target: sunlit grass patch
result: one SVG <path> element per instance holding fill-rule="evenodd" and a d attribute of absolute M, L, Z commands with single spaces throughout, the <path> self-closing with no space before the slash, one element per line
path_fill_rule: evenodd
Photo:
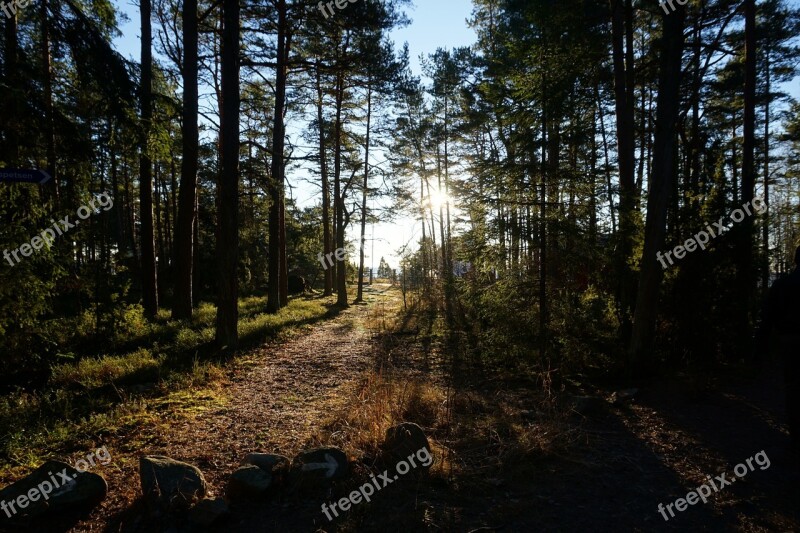
<path fill-rule="evenodd" d="M 218 409 L 227 403 L 227 397 L 223 390 L 219 390 L 215 388 L 204 388 L 200 389 L 182 389 L 177 391 L 171 392 L 164 397 L 151 401 L 152 407 L 159 411 L 164 413 L 169 417 L 191 418 L 208 411 Z"/>
<path fill-rule="evenodd" d="M 247 317 L 240 317 L 238 329 L 241 340 L 245 342 L 252 342 L 272 335 L 286 328 L 300 325 L 304 323 L 323 318 L 329 312 L 321 299 L 292 299 L 287 306 L 275 314 L 268 314 L 262 310 L 260 314 Z"/>
<path fill-rule="evenodd" d="M 187 327 L 183 327 L 177 331 L 173 346 L 178 352 L 189 351 L 197 348 L 201 345 L 210 342 L 214 340 L 214 329 L 211 327 L 206 327 L 198 330 Z"/>
<path fill-rule="evenodd" d="M 164 356 L 154 356 L 149 350 L 142 348 L 131 353 L 120 356 L 105 356 L 97 358 L 88 358 L 82 359 L 76 363 L 65 364 L 54 367 L 50 383 L 55 387 L 63 387 L 68 388 L 76 385 L 86 389 L 92 389 L 112 384 L 152 381 L 157 380 Z"/>
<path fill-rule="evenodd" d="M 192 322 L 195 325 L 209 326 L 213 325 L 216 315 L 216 306 L 211 303 L 203 302 L 195 309 Z"/>

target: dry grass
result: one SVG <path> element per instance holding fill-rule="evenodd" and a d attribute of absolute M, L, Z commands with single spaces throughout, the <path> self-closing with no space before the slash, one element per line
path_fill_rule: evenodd
<path fill-rule="evenodd" d="M 338 445 L 363 455 L 377 455 L 388 428 L 402 422 L 413 422 L 421 426 L 432 437 L 442 430 L 448 417 L 447 408 L 447 392 L 434 385 L 416 380 L 405 380 L 396 372 L 379 371 L 368 371 L 361 379 L 359 384 L 344 403 L 348 407 L 336 419 L 327 425 L 324 431 L 334 437 Z"/>

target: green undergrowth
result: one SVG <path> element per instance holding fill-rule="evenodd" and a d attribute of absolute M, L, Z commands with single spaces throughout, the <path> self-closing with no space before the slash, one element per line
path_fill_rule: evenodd
<path fill-rule="evenodd" d="M 201 304 L 190 321 L 171 321 L 169 310 L 162 310 L 152 323 L 146 322 L 139 306 L 129 307 L 113 338 L 108 340 L 108 352 L 99 355 L 79 357 L 70 353 L 72 361 L 55 365 L 48 381 L 35 390 L 17 391 L 0 397 L 0 481 L 8 480 L 18 469 L 35 466 L 47 457 L 68 455 L 73 450 L 91 449 L 111 441 L 125 442 L 121 446 L 140 447 L 148 443 L 137 441 L 138 429 L 147 425 L 152 427 L 167 423 L 167 417 L 188 416 L 224 405 L 226 401 L 224 389 L 225 366 L 248 348 L 289 335 L 297 328 L 333 316 L 329 301 L 317 298 L 294 298 L 287 307 L 273 315 L 265 314 L 266 297 L 247 297 L 239 301 L 239 324 L 240 350 L 235 354 L 221 354 L 213 346 L 216 308 L 210 304 Z"/>

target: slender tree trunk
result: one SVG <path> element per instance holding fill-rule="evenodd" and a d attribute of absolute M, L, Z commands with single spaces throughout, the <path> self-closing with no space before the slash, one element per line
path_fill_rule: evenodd
<path fill-rule="evenodd" d="M 686 8 L 680 5 L 672 14 L 662 15 L 663 31 L 656 118 L 653 167 L 649 188 L 644 248 L 641 260 L 641 271 L 632 333 L 629 348 L 629 361 L 633 370 L 641 370 L 650 360 L 657 316 L 657 304 L 664 269 L 657 256 L 664 247 L 667 212 L 674 179 L 673 167 L 676 141 L 675 132 L 679 112 L 681 64 L 684 43 L 683 26 Z"/>
<path fill-rule="evenodd" d="M 285 213 L 285 182 L 282 182 L 280 192 L 280 201 L 279 224 L 280 229 L 279 233 L 280 239 L 280 266 L 279 291 L 281 307 L 288 306 L 288 264 L 286 248 L 287 244 L 286 234 Z"/>
<path fill-rule="evenodd" d="M 597 163 L 597 132 L 596 109 L 597 108 L 593 107 L 591 120 L 592 128 L 590 143 L 590 159 L 589 163 L 590 169 L 590 182 L 591 186 L 590 195 L 590 214 L 589 233 L 592 245 L 597 243 L 597 173 L 596 165 Z"/>
<path fill-rule="evenodd" d="M 152 116 L 152 58 L 151 4 L 150 0 L 141 0 L 140 12 L 141 16 L 141 105 L 142 131 L 140 164 L 141 258 L 142 289 L 144 313 L 146 317 L 153 319 L 158 311 L 157 270 L 154 235 L 152 164 L 149 151 L 149 138 Z"/>
<path fill-rule="evenodd" d="M 336 249 L 344 249 L 345 245 L 344 201 L 341 184 L 342 148 L 342 111 L 344 96 L 344 74 L 340 68 L 337 73 L 336 92 L 335 150 L 334 163 L 334 199 L 336 206 Z M 346 262 L 337 262 L 336 278 L 337 300 L 337 306 L 348 307 L 346 279 Z"/>
<path fill-rule="evenodd" d="M 155 193 L 154 196 L 154 219 L 155 233 L 158 252 L 158 256 L 163 258 L 167 257 L 165 253 L 165 241 L 164 237 L 162 212 L 163 184 L 161 166 L 157 163 L 155 167 L 154 180 Z M 165 262 L 158 263 L 158 279 L 162 280 L 162 285 L 159 289 L 159 300 L 163 302 L 163 285 L 165 277 L 164 272 L 166 267 Z"/>
<path fill-rule="evenodd" d="M 321 83 L 321 64 L 317 59 L 316 68 L 317 114 L 319 129 L 319 151 L 322 194 L 323 244 L 323 256 L 328 258 L 333 251 L 332 246 L 331 221 L 330 208 L 331 202 L 325 138 L 325 124 L 323 112 L 323 94 Z M 324 296 L 331 296 L 333 293 L 333 274 L 334 270 L 331 268 L 324 268 Z"/>
<path fill-rule="evenodd" d="M 765 112 L 764 135 L 764 202 L 766 205 L 766 209 L 763 215 L 762 228 L 763 253 L 764 255 L 762 273 L 762 289 L 766 291 L 769 287 L 770 269 L 769 222 L 770 222 L 769 201 L 770 190 L 769 186 L 770 150 L 769 146 L 770 128 L 770 65 L 769 50 L 765 50 L 766 61 L 765 72 L 766 83 L 765 94 L 766 92 Z"/>
<path fill-rule="evenodd" d="M 735 110 L 731 117 L 732 130 L 731 147 L 731 161 L 732 179 L 733 199 L 734 205 L 738 205 L 740 196 L 740 186 L 737 147 L 737 121 Z"/>
<path fill-rule="evenodd" d="M 284 113 L 286 96 L 287 60 L 287 33 L 286 0 L 279 0 L 278 7 L 277 64 L 276 70 L 274 122 L 273 131 L 273 154 L 271 169 L 269 224 L 268 294 L 267 311 L 274 314 L 284 305 L 281 296 L 281 285 L 283 257 L 281 251 L 282 232 L 281 219 L 281 206 L 283 201 L 284 165 L 284 144 L 285 140 L 284 125 Z"/>
<path fill-rule="evenodd" d="M 19 114 L 18 93 L 19 88 L 18 59 L 19 51 L 17 13 L 12 13 L 10 17 L 6 18 L 4 26 L 5 55 L 4 60 L 5 80 L 8 85 L 9 89 L 4 96 L 5 118 L 3 128 L 6 133 L 6 141 L 3 146 L 4 158 L 9 166 L 17 166 L 19 161 L 19 123 L 18 118 Z"/>
<path fill-rule="evenodd" d="M 115 223 L 115 241 L 118 252 L 118 260 L 124 263 L 128 244 L 125 237 L 124 203 L 125 195 L 121 193 L 120 189 L 118 168 L 119 164 L 115 143 L 111 143 L 109 148 L 110 154 L 111 189 L 114 200 L 112 211 Z"/>
<path fill-rule="evenodd" d="M 182 158 L 178 216 L 175 228 L 175 285 L 172 318 L 179 319 L 191 319 L 193 306 L 194 226 L 196 215 L 196 197 L 199 148 L 198 111 L 198 39 L 197 0 L 183 0 L 183 46 L 184 50 L 183 75 L 183 107 Z"/>
<path fill-rule="evenodd" d="M 539 230 L 539 304 L 540 322 L 539 326 L 540 334 L 540 357 L 543 362 L 547 355 L 547 347 L 548 337 L 547 333 L 548 319 L 547 292 L 547 218 L 547 182 L 548 170 L 547 151 L 549 127 L 547 109 L 545 104 L 542 116 L 542 134 L 541 167 L 540 213 Z"/>
<path fill-rule="evenodd" d="M 163 257 L 174 257 L 174 233 L 175 213 L 172 208 L 174 200 L 178 193 L 177 182 L 177 170 L 173 158 L 170 164 L 170 185 L 168 189 L 165 179 L 164 185 L 165 195 L 165 207 L 164 211 L 165 219 L 164 223 L 165 231 L 165 243 L 168 254 Z M 172 262 L 170 268 L 173 286 L 174 286 L 174 262 Z"/>
<path fill-rule="evenodd" d="M 745 10 L 745 73 L 744 106 L 743 159 L 742 182 L 742 203 L 752 202 L 755 186 L 755 109 L 756 87 L 756 55 L 755 0 L 745 0 L 744 6 Z"/>
<path fill-rule="evenodd" d="M 239 41 L 240 25 L 238 0 L 223 0 L 223 17 L 221 71 L 222 95 L 221 118 L 221 170 L 218 186 L 217 269 L 217 287 L 218 293 L 216 327 L 216 343 L 221 348 L 235 349 L 238 343 L 238 274 L 237 270 L 238 256 L 238 209 L 239 175 L 239 114 L 240 110 L 239 77 Z"/>
<path fill-rule="evenodd" d="M 451 280 L 453 275 L 453 263 L 451 225 L 450 194 L 449 165 L 449 101 L 445 97 L 445 123 L 444 152 L 444 192 L 446 215 L 446 226 L 447 230 L 446 234 L 447 252 L 446 257 L 448 273 L 448 279 Z"/>
<path fill-rule="evenodd" d="M 612 226 L 612 234 L 617 235 L 616 211 L 613 196 L 613 191 L 611 175 L 611 168 L 607 137 L 604 122 L 604 115 L 600 98 L 599 89 L 596 85 L 596 105 L 600 123 L 600 127 L 604 153 L 604 164 L 606 179 L 606 188 Z"/>
<path fill-rule="evenodd" d="M 54 113 L 52 81 L 52 64 L 50 39 L 49 4 L 49 0 L 42 0 L 40 11 L 42 39 L 42 65 L 44 89 L 44 109 L 46 128 L 46 138 L 47 170 L 52 178 L 52 184 L 55 210 L 59 208 L 60 201 L 60 178 L 57 173 L 56 160 Z"/>
<path fill-rule="evenodd" d="M 618 298 L 621 305 L 621 317 L 624 330 L 629 328 L 629 315 L 633 302 L 633 278 L 629 265 L 629 259 L 632 253 L 638 218 L 635 178 L 634 107 L 633 96 L 633 56 L 630 36 L 632 20 L 630 4 L 632 0 L 611 0 L 612 20 L 612 48 L 617 128 L 620 193 L 619 213 L 620 217 L 620 245 L 616 259 L 619 294 Z M 630 49 L 625 54 L 623 42 L 627 35 Z M 626 34 L 626 18 L 629 26 Z"/>
<path fill-rule="evenodd" d="M 372 110 L 372 79 L 370 77 L 367 83 L 367 118 L 366 127 L 364 181 L 362 192 L 362 205 L 360 253 L 358 276 L 358 290 L 355 302 L 359 302 L 363 301 L 363 280 L 365 256 L 365 238 L 367 210 L 369 167 L 370 143 L 370 134 Z"/>
<path fill-rule="evenodd" d="M 444 209 L 442 203 L 439 202 L 438 211 L 439 209 L 439 229 L 441 242 L 440 251 L 441 259 L 442 263 L 440 272 L 441 272 L 442 281 L 447 279 L 447 257 Z M 437 141 L 437 190 L 440 199 L 443 190 L 442 177 L 442 164 L 441 159 L 440 146 Z M 432 209 L 432 199 L 431 197 L 431 211 Z"/>
<path fill-rule="evenodd" d="M 752 203 L 755 190 L 755 130 L 756 80 L 756 13 L 755 0 L 744 0 L 745 22 L 745 69 L 743 143 L 742 191 L 741 202 L 745 204 Z M 739 291 L 736 330 L 741 337 L 738 343 L 741 349 L 741 355 L 746 355 L 750 350 L 750 313 L 755 307 L 755 296 L 754 292 L 756 281 L 753 256 L 755 252 L 755 235 L 753 217 L 749 216 L 734 230 L 738 233 L 737 246 L 737 286 Z"/>
<path fill-rule="evenodd" d="M 195 217 L 193 227 L 194 234 L 193 245 L 193 270 L 192 298 L 193 302 L 199 301 L 200 290 L 202 286 L 202 281 L 200 277 L 200 271 L 199 267 L 200 263 L 200 245 L 199 218 L 200 214 L 199 207 L 199 193 L 195 198 Z"/>

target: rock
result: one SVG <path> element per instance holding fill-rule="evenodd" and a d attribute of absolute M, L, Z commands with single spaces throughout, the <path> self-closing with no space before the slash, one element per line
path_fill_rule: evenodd
<path fill-rule="evenodd" d="M 300 294 L 311 291 L 311 286 L 304 277 L 294 274 L 290 274 L 288 277 L 288 293 L 294 295 Z"/>
<path fill-rule="evenodd" d="M 221 498 L 212 499 L 206 498 L 197 503 L 194 507 L 191 508 L 188 514 L 188 520 L 195 525 L 207 528 L 215 524 L 216 522 L 229 513 L 229 505 Z"/>
<path fill-rule="evenodd" d="M 5 512 L 0 513 L 0 525 L 5 521 L 13 522 L 23 518 L 42 518 L 71 513 L 83 513 L 91 510 L 104 500 L 108 491 L 107 483 L 103 477 L 95 473 L 81 472 L 64 462 L 51 460 L 46 462 L 24 478 L 0 490 L 0 498 Z"/>
<path fill-rule="evenodd" d="M 226 490 L 226 496 L 229 501 L 234 501 L 257 498 L 265 496 L 274 483 L 271 474 L 254 465 L 245 465 L 236 470 L 230 477 Z"/>
<path fill-rule="evenodd" d="M 610 398 L 611 403 L 615 405 L 619 405 L 633 401 L 639 393 L 639 389 L 635 388 L 626 389 L 614 392 Z"/>
<path fill-rule="evenodd" d="M 425 449 L 429 455 L 431 451 L 428 439 L 421 427 L 414 423 L 406 422 L 389 428 L 386 433 L 384 444 L 384 449 L 393 460 L 398 461 L 405 460 L 413 454 L 417 454 L 420 450 Z"/>
<path fill-rule="evenodd" d="M 169 508 L 174 507 L 188 507 L 191 503 L 204 496 L 207 491 L 207 485 L 201 471 L 195 466 L 163 456 L 142 456 L 140 460 L 140 474 L 142 490 L 144 497 L 151 505 Z"/>
<path fill-rule="evenodd" d="M 572 398 L 572 407 L 573 411 L 582 416 L 589 416 L 601 413 L 606 405 L 606 402 L 600 398 L 589 396 L 576 396 Z"/>
<path fill-rule="evenodd" d="M 344 478 L 348 472 L 348 462 L 346 454 L 338 448 L 331 447 L 316 449 L 300 453 L 293 461 L 291 475 L 293 482 L 300 487 L 311 486 L 322 486 L 332 481 Z"/>
<path fill-rule="evenodd" d="M 271 474 L 273 474 L 286 469 L 290 466 L 290 462 L 288 458 L 281 455 L 262 453 L 248 453 L 242 461 L 240 465 L 254 465 Z"/>
<path fill-rule="evenodd" d="M 248 453 L 242 461 L 240 465 L 253 465 L 258 467 L 272 476 L 272 486 L 284 484 L 287 480 L 291 464 L 290 460 L 284 456 L 275 454 L 259 453 Z"/>

